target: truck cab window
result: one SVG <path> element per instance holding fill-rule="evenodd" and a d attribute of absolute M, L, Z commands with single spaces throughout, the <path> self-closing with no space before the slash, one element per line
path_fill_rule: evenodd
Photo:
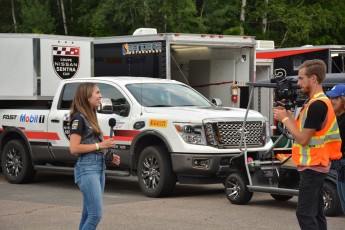
<path fill-rule="evenodd" d="M 58 106 L 58 109 L 65 110 L 69 110 L 71 106 L 74 96 L 75 91 L 79 83 L 70 83 L 65 85 L 62 91 L 62 94 L 61 99 Z"/>

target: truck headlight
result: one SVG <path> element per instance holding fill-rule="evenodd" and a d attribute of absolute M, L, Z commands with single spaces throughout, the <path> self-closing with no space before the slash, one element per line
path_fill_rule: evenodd
<path fill-rule="evenodd" d="M 191 144 L 202 145 L 206 145 L 205 133 L 204 130 L 203 125 L 199 124 L 187 123 L 180 123 L 174 122 L 174 126 L 176 130 L 180 135 L 185 142 Z"/>
<path fill-rule="evenodd" d="M 264 128 L 264 130 L 266 137 L 265 144 L 267 144 L 270 140 L 270 125 L 269 121 L 266 120 Z"/>

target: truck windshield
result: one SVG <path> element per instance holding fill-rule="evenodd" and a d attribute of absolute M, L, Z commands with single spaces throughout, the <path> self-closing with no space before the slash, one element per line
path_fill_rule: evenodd
<path fill-rule="evenodd" d="M 192 89 L 186 86 L 178 84 L 164 83 L 136 83 L 126 85 L 126 87 L 135 98 L 142 106 L 149 107 L 166 107 L 189 106 L 212 106 L 211 102 L 210 102 L 198 93 Z"/>

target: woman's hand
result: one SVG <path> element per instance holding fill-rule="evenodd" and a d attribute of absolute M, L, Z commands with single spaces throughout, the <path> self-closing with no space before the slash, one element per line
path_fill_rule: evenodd
<path fill-rule="evenodd" d="M 110 139 L 106 139 L 99 144 L 100 148 L 101 149 L 110 148 L 114 148 L 115 144 L 115 140 L 108 138 Z"/>
<path fill-rule="evenodd" d="M 120 165 L 120 156 L 115 154 L 113 154 L 113 158 L 111 162 L 111 163 L 116 165 Z"/>

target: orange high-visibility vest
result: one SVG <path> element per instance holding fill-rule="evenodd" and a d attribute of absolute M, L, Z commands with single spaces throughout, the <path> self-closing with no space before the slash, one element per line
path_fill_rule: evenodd
<path fill-rule="evenodd" d="M 314 95 L 308 102 L 301 111 L 295 123 L 299 131 L 303 131 L 302 130 L 304 126 L 310 104 L 315 101 L 320 100 L 324 102 L 327 106 L 328 110 L 323 126 L 321 130 L 315 132 L 310 141 L 308 145 L 304 146 L 300 145 L 295 139 L 292 149 L 292 159 L 295 164 L 300 165 L 306 166 L 321 165 L 326 166 L 329 164 L 329 160 L 340 159 L 342 155 L 340 151 L 341 147 L 341 139 L 337 122 L 335 114 L 330 101 L 324 93 L 320 91 L 320 93 Z"/>

